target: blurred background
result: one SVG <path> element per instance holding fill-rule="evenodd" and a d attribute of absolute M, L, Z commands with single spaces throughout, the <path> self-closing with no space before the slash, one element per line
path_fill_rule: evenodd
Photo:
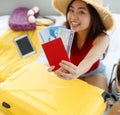
<path fill-rule="evenodd" d="M 20 7 L 25 7 L 32 8 L 34 6 L 39 6 L 41 14 L 42 15 L 60 15 L 52 8 L 51 1 L 53 0 L 0 0 L 1 1 L 0 6 L 0 15 L 7 15 L 11 13 L 15 8 Z M 103 0 L 103 5 L 109 7 L 111 12 L 116 13 L 120 13 L 120 6 L 119 8 L 120 4 L 120 0 Z"/>

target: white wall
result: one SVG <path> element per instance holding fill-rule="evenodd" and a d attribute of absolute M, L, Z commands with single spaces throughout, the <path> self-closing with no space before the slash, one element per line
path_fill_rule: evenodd
<path fill-rule="evenodd" d="M 39 6 L 41 14 L 44 15 L 50 15 L 57 14 L 57 11 L 56 13 L 52 7 L 51 2 L 53 0 L 0 0 L 0 15 L 6 15 L 11 13 L 15 8 L 19 7 L 23 6 L 21 7 L 25 7 L 32 8 L 34 6 Z"/>
<path fill-rule="evenodd" d="M 114 13 L 120 13 L 120 0 L 103 0 L 104 4 L 104 6 L 109 6 L 110 7 L 110 11 Z"/>
<path fill-rule="evenodd" d="M 0 15 L 6 15 L 11 13 L 15 8 L 23 6 L 31 8 L 34 6 L 39 6 L 40 10 L 42 15 L 52 15 L 59 14 L 52 8 L 51 1 L 53 0 L 0 0 Z M 119 12 L 120 14 L 120 6 L 119 8 L 120 4 L 120 0 L 103 0 L 105 6 L 108 5 L 110 6 L 110 10 L 113 12 Z"/>

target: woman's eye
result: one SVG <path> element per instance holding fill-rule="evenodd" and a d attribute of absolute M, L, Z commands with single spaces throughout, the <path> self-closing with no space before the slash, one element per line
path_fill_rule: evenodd
<path fill-rule="evenodd" d="M 73 9 L 69 9 L 69 12 L 74 12 Z"/>
<path fill-rule="evenodd" d="M 85 14 L 85 12 L 83 11 L 79 11 L 80 14 Z"/>

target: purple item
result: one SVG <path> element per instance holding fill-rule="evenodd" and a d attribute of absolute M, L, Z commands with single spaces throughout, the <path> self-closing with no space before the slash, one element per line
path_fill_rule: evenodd
<path fill-rule="evenodd" d="M 18 7 L 20 8 L 16 8 L 12 13 L 10 16 L 9 21 L 8 19 L 8 23 L 10 27 L 10 28 L 16 31 L 27 30 L 32 30 L 36 29 L 36 23 L 30 23 L 28 20 L 27 11 L 28 13 L 29 8 L 23 7 Z M 35 18 L 36 17 L 40 14 L 35 14 Z"/>

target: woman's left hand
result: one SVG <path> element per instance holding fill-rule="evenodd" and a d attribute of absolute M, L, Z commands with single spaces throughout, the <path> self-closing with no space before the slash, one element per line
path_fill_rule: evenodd
<path fill-rule="evenodd" d="M 80 71 L 78 67 L 72 63 L 64 60 L 62 60 L 60 64 L 60 68 L 59 69 L 55 71 L 55 74 L 59 77 L 63 79 L 70 80 L 76 78 L 80 76 Z"/>

